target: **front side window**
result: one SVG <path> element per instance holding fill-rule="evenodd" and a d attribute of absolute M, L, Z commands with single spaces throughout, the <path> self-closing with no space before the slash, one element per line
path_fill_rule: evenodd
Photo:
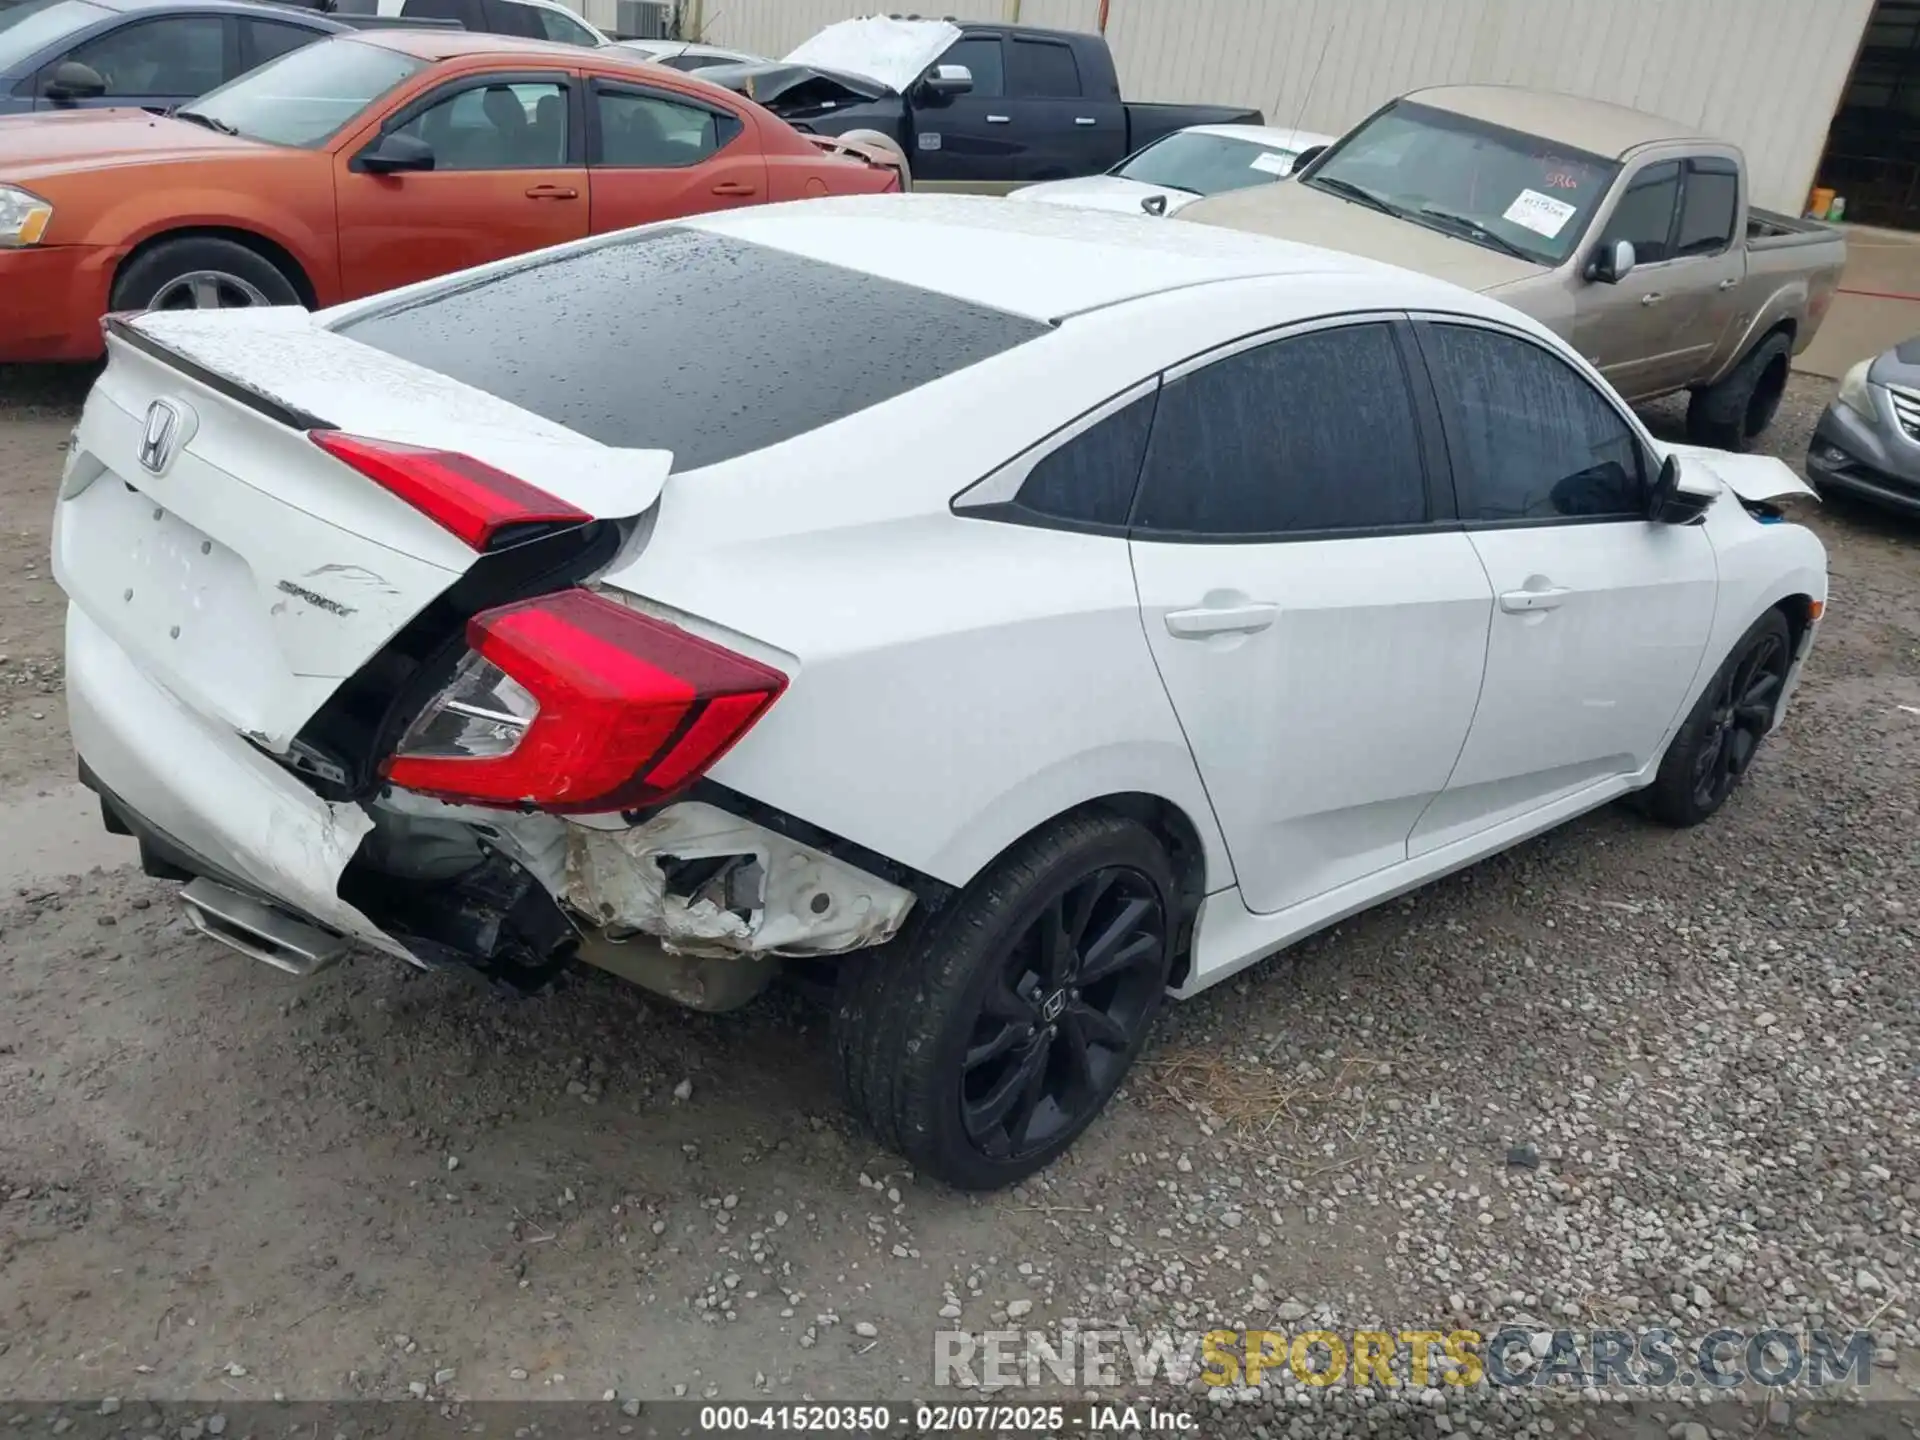
<path fill-rule="evenodd" d="M 1424 328 L 1421 342 L 1446 420 L 1462 519 L 1471 523 L 1630 518 L 1644 516 L 1642 447 L 1634 431 L 1591 382 L 1542 347 L 1517 336 L 1476 327 L 1436 324 Z"/>
<path fill-rule="evenodd" d="M 1701 159 L 1689 162 L 1676 252 L 1682 257 L 1715 255 L 1731 244 L 1738 201 L 1738 173 L 1731 161 Z"/>
<path fill-rule="evenodd" d="M 1165 384 L 1161 392 L 1132 523 L 1141 535 L 1266 538 L 1414 526 L 1429 518 L 1421 444 L 1406 373 L 1392 328 L 1382 323 L 1366 323 L 1289 337 L 1234 354 Z"/>
<path fill-rule="evenodd" d="M 1301 183 L 1389 211 L 1401 218 L 1482 246 L 1555 267 L 1570 256 L 1619 170 L 1615 162 L 1524 133 L 1403 99 L 1384 109 L 1333 146 Z"/>
<path fill-rule="evenodd" d="M 221 16 L 178 16 L 128 24 L 76 46 L 62 59 L 88 65 L 104 79 L 106 97 L 199 96 L 218 87 L 224 78 L 225 22 Z"/>
<path fill-rule="evenodd" d="M 196 100 L 191 109 L 250 139 L 294 147 L 317 148 L 355 120 L 369 106 L 423 68 L 424 61 L 352 36 L 321 40 L 288 53 Z"/>
<path fill-rule="evenodd" d="M 1112 174 L 1160 188 L 1207 196 L 1273 182 L 1291 173 L 1294 154 L 1249 140 L 1182 130 L 1159 139 L 1119 164 Z"/>
<path fill-rule="evenodd" d="M 1078 98 L 1082 95 L 1081 83 L 1074 54 L 1069 46 L 1057 42 L 1016 39 L 1011 42 L 1008 93 L 1016 98 Z"/>
<path fill-rule="evenodd" d="M 742 131 L 742 123 L 735 117 L 650 94 L 602 89 L 595 98 L 600 139 L 598 165 L 645 168 L 679 168 L 694 165 L 714 155 Z"/>
<path fill-rule="evenodd" d="M 565 164 L 568 132 L 566 87 L 556 82 L 496 83 L 464 89 L 418 114 L 397 131 L 422 140 L 433 150 L 435 171 L 465 171 L 556 167 Z"/>
<path fill-rule="evenodd" d="M 1001 40 L 996 36 L 972 36 L 959 40 L 945 52 L 938 63 L 962 66 L 968 69 L 972 77 L 971 96 L 983 98 L 998 98 L 1006 92 Z"/>
<path fill-rule="evenodd" d="M 1623 240 L 1633 244 L 1636 264 L 1656 263 L 1671 259 L 1670 234 L 1680 191 L 1680 163 L 1671 161 L 1648 165 L 1630 180 L 1606 225 L 1602 242 L 1607 245 Z"/>
<path fill-rule="evenodd" d="M 15 4 L 0 6 L 0 73 L 7 73 L 45 48 L 115 13 L 85 0 L 19 0 Z"/>

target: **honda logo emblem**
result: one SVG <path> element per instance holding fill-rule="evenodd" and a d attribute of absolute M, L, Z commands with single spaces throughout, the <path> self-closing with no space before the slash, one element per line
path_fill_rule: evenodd
<path fill-rule="evenodd" d="M 143 468 L 156 475 L 164 472 L 196 427 L 197 420 L 192 411 L 181 403 L 165 399 L 155 399 L 148 407 L 137 458 Z"/>

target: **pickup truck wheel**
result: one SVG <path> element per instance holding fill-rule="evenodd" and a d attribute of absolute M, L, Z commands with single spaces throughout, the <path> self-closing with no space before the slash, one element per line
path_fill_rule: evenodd
<path fill-rule="evenodd" d="M 1656 820 L 1678 829 L 1700 824 L 1719 810 L 1747 773 L 1770 728 L 1791 663 L 1791 636 L 1787 621 L 1778 609 L 1771 609 L 1746 632 L 1706 688 L 1671 743 L 1653 783 L 1644 793 L 1643 809 Z"/>
<path fill-rule="evenodd" d="M 1720 382 L 1693 393 L 1687 415 L 1688 438 L 1692 443 L 1732 451 L 1746 451 L 1774 420 L 1783 397 L 1790 369 L 1791 341 L 1787 335 L 1776 333 L 1765 338 Z"/>
<path fill-rule="evenodd" d="M 279 269 L 255 251 L 232 240 L 214 236 L 185 236 L 157 244 L 128 263 L 114 282 L 110 303 L 114 310 L 236 308 L 260 305 L 300 304 L 300 296 Z"/>
<path fill-rule="evenodd" d="M 1017 1183 L 1061 1155 L 1104 1108 L 1141 1048 L 1163 999 L 1172 960 L 1174 876 L 1164 848 L 1143 826 L 1118 816 L 1073 816 L 1021 843 L 946 907 L 883 948 L 844 961 L 835 1005 L 834 1034 L 842 1082 L 850 1107 L 880 1138 L 923 1171 L 961 1189 L 986 1190 Z"/>

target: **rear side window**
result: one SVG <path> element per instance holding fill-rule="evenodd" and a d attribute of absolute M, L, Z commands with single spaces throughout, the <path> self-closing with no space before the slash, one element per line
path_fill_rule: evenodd
<path fill-rule="evenodd" d="M 1050 519 L 1117 528 L 1124 526 L 1134 497 L 1154 415 L 1155 397 L 1151 392 L 1097 422 L 1050 453 L 1029 472 L 1014 501 L 1015 509 Z"/>
<path fill-rule="evenodd" d="M 1387 529 L 1419 524 L 1428 518 L 1421 447 L 1409 386 L 1395 337 L 1386 324 L 1363 324 L 1290 337 L 1227 357 L 1167 384 L 1161 394 L 1134 517 L 1135 533 L 1258 539 L 1310 533 Z"/>
<path fill-rule="evenodd" d="M 877 277 L 700 230 L 668 227 L 622 234 L 344 322 L 339 333 L 483 390 L 609 446 L 671 449 L 676 472 L 700 468 L 780 443 L 920 387 L 1048 332 L 1045 324 Z"/>
<path fill-rule="evenodd" d="M 1014 39 L 1010 46 L 1007 91 L 1016 98 L 1078 98 L 1082 95 L 1081 83 L 1074 54 L 1070 47 L 1062 43 Z"/>
<path fill-rule="evenodd" d="M 1726 249 L 1731 242 L 1738 197 L 1738 174 L 1728 162 L 1712 160 L 1689 161 L 1677 250 L 1679 256 L 1712 255 Z"/>
<path fill-rule="evenodd" d="M 320 34 L 311 29 L 270 20 L 243 18 L 239 21 L 241 37 L 241 68 L 249 69 L 321 38 Z"/>

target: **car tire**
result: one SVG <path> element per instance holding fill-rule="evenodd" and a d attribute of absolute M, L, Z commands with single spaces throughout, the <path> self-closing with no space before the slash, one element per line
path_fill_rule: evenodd
<path fill-rule="evenodd" d="M 161 242 L 128 262 L 113 283 L 109 305 L 115 310 L 230 308 L 255 305 L 289 305 L 302 303 L 296 288 L 278 267 L 254 250 L 235 241 L 217 236 L 186 236 Z"/>
<path fill-rule="evenodd" d="M 1769 427 L 1778 411 L 1790 372 L 1792 345 L 1789 336 L 1776 332 L 1763 339 L 1731 372 L 1715 384 L 1693 392 L 1687 414 L 1687 436 L 1691 443 L 1742 453 Z"/>
<path fill-rule="evenodd" d="M 1143 825 L 1117 816 L 1090 812 L 1070 817 L 1020 843 L 944 908 L 920 918 L 890 944 L 843 961 L 836 993 L 833 1030 L 841 1084 L 850 1109 L 885 1143 L 923 1172 L 963 1190 L 992 1190 L 1019 1182 L 1057 1159 L 1101 1112 L 1138 1054 L 1162 1003 L 1171 967 L 1178 892 L 1166 849 Z M 1067 941 L 1048 948 L 1044 936 L 1055 931 Z"/>
<path fill-rule="evenodd" d="M 1717 812 L 1747 773 L 1770 728 L 1792 661 L 1790 628 L 1782 612 L 1772 608 L 1749 628 L 1711 679 L 1670 744 L 1652 785 L 1642 792 L 1642 807 L 1649 816 L 1675 829 L 1697 825 Z"/>

